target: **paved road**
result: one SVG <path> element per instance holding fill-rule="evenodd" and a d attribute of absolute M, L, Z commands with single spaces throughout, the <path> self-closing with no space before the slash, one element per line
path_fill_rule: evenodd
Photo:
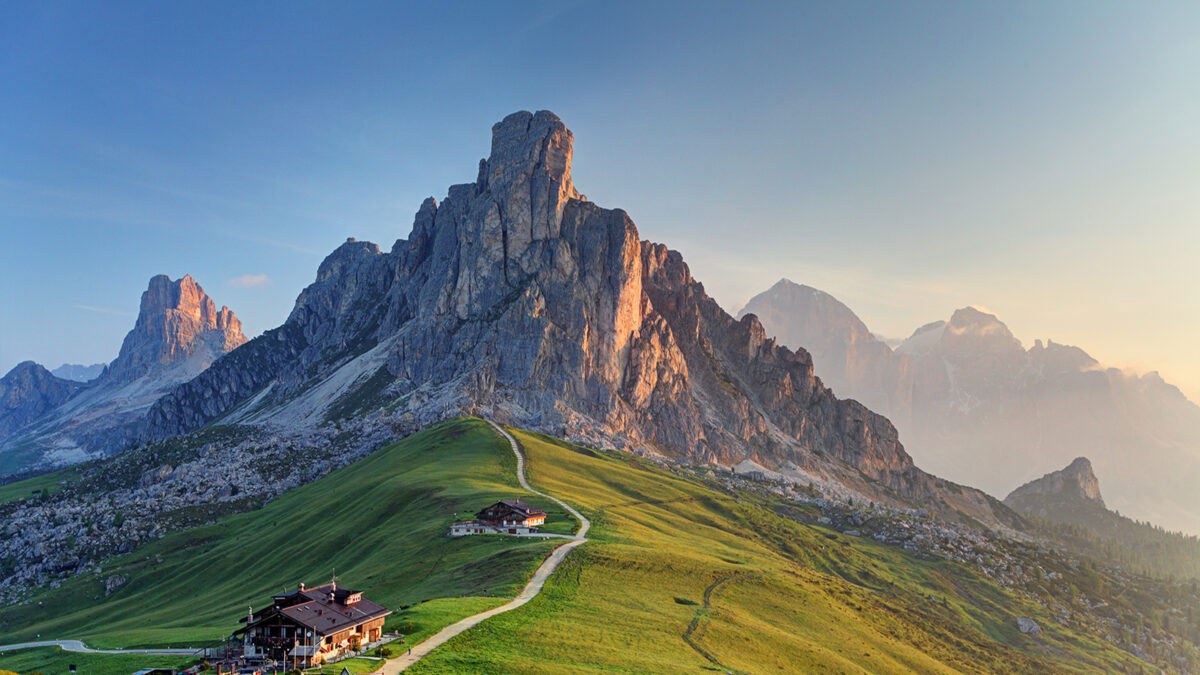
<path fill-rule="evenodd" d="M 203 650 L 196 648 L 168 649 L 95 649 L 86 647 L 81 640 L 51 640 L 49 641 L 37 641 L 4 645 L 0 645 L 0 652 L 30 648 L 59 646 L 67 652 L 109 654 L 136 654 L 159 655 L 191 655 L 199 653 Z"/>
<path fill-rule="evenodd" d="M 569 537 L 569 541 L 552 552 L 536 571 L 530 581 L 516 598 L 503 605 L 463 619 L 442 629 L 438 633 L 412 648 L 410 652 L 387 662 L 377 674 L 384 675 L 393 675 L 404 670 L 442 644 L 487 619 L 493 616 L 516 609 L 538 595 L 549 577 L 573 548 L 587 541 L 585 536 L 590 527 L 590 521 L 572 507 L 563 501 L 532 488 L 526 480 L 524 468 L 525 460 L 515 439 L 501 427 L 488 420 L 488 424 L 500 435 L 508 441 L 517 459 L 517 476 L 520 485 L 525 489 L 560 505 L 580 521 L 581 527 L 575 535 Z"/>

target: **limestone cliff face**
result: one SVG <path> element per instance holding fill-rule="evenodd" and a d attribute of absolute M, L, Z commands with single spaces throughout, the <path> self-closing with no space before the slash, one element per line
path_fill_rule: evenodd
<path fill-rule="evenodd" d="M 57 378 L 40 365 L 32 361 L 25 361 L 15 367 L 0 380 L 0 436 L 9 434 L 42 416 L 66 400 L 80 388 L 80 383 Z"/>
<path fill-rule="evenodd" d="M 837 400 L 814 375 L 810 355 L 778 346 L 753 316 L 736 321 L 707 296 L 677 252 L 642 240 L 625 211 L 601 208 L 578 193 L 571 180 L 572 134 L 555 115 L 546 111 L 514 113 L 493 127 L 491 155 L 480 163 L 476 182 L 452 186 L 441 203 L 429 198 L 419 208 L 410 235 L 385 252 L 366 242 L 347 241 L 327 258 L 282 327 L 256 339 L 158 402 L 148 415 L 147 439 L 178 433 L 219 416 L 232 421 L 295 423 L 316 420 L 317 391 L 344 399 L 370 375 L 386 372 L 386 394 L 396 417 L 420 424 L 463 413 L 482 413 L 562 436 L 644 448 L 729 464 L 749 457 L 771 465 L 792 463 L 811 474 L 883 499 L 936 494 L 934 481 L 914 468 L 889 422 L 856 402 Z"/>
<path fill-rule="evenodd" d="M 217 310 L 214 302 L 189 274 L 174 282 L 165 275 L 157 275 L 151 279 L 141 299 L 139 313 L 134 327 L 126 336 L 117 358 L 100 377 L 111 382 L 127 382 L 156 370 L 201 354 L 210 362 L 246 342 L 239 319 L 226 307 Z"/>

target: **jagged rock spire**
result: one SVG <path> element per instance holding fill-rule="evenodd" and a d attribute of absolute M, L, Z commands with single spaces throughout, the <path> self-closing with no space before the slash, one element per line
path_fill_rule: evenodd
<path fill-rule="evenodd" d="M 119 355 L 101 376 L 109 380 L 123 381 L 135 379 L 158 367 L 186 359 L 204 344 L 218 356 L 246 342 L 240 321 L 228 307 L 217 308 L 213 301 L 189 274 L 175 281 L 161 274 L 152 278 L 141 298 L 140 309 L 133 329 L 125 336 Z"/>

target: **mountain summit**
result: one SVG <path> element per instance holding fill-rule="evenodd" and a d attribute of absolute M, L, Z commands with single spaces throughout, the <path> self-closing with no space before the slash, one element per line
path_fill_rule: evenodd
<path fill-rule="evenodd" d="M 910 415 L 913 376 L 910 364 L 904 359 L 896 358 L 890 347 L 872 335 L 861 319 L 844 304 L 826 292 L 782 278 L 768 290 L 752 298 L 739 312 L 739 317 L 754 314 L 782 344 L 807 350 L 812 356 L 817 375 L 839 396 L 857 399 L 871 409 L 884 414 L 901 429 Z"/>
<path fill-rule="evenodd" d="M 226 306 L 219 309 L 190 274 L 174 281 L 162 274 L 152 278 L 141 298 L 139 315 L 124 340 L 119 355 L 96 378 L 82 384 L 57 378 L 33 362 L 22 363 L 0 382 L 0 393 L 8 402 L 0 412 L 0 475 L 43 466 L 72 463 L 121 449 L 140 435 L 142 419 L 151 405 L 168 390 L 197 376 L 219 358 L 246 342 L 239 319 Z"/>
<path fill-rule="evenodd" d="M 677 252 L 643 240 L 625 211 L 601 208 L 578 193 L 571 181 L 573 135 L 556 115 L 543 111 L 514 113 L 492 127 L 491 154 L 480 163 L 475 182 L 451 186 L 441 203 L 428 197 L 417 212 L 411 233 L 385 253 L 374 244 L 349 240 L 327 257 L 283 326 L 269 331 L 154 404 L 143 438 L 158 438 L 194 429 L 220 416 L 226 423 L 316 425 L 384 405 L 394 423 L 416 427 L 466 413 L 482 414 L 574 439 L 731 465 L 746 459 L 840 489 L 886 501 L 937 497 L 942 485 L 914 467 L 889 421 L 854 401 L 839 400 L 815 378 L 809 353 L 778 346 L 754 316 L 735 321 L 706 294 Z M 1014 515 L 984 495 L 955 488 L 947 492 L 976 518 L 994 522 L 993 508 Z"/>
<path fill-rule="evenodd" d="M 25 361 L 16 366 L 0 380 L 0 436 L 7 434 L 40 417 L 69 398 L 79 389 L 79 383 L 57 377 L 40 365 L 32 361 Z"/>
<path fill-rule="evenodd" d="M 1100 493 L 1099 484 L 1093 472 L 1091 463 L 1086 457 L 1078 457 L 1063 469 L 1049 473 L 1038 479 L 1029 482 L 1017 488 L 1005 498 L 1005 502 L 1016 509 L 1026 502 L 1038 498 L 1058 498 L 1070 500 L 1087 500 L 1103 507 L 1104 503 Z"/>
<path fill-rule="evenodd" d="M 100 377 L 113 382 L 127 382 L 192 358 L 207 363 L 246 342 L 240 321 L 227 306 L 217 310 L 214 302 L 189 274 L 175 281 L 162 274 L 152 277 L 141 299 L 139 313 L 134 327 L 125 337 L 118 356 Z"/>

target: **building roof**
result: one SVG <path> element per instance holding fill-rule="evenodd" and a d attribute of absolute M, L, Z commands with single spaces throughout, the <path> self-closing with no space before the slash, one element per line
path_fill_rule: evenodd
<path fill-rule="evenodd" d="M 538 508 L 533 507 L 518 499 L 511 499 L 509 500 L 502 500 L 482 510 L 477 514 L 477 518 L 484 519 L 488 511 L 498 511 L 508 514 L 515 514 L 525 518 L 533 516 L 545 516 L 544 511 Z"/>
<path fill-rule="evenodd" d="M 318 635 L 329 635 L 390 614 L 390 610 L 376 603 L 361 597 L 361 591 L 338 587 L 334 583 L 311 588 L 300 588 L 273 596 L 275 605 L 262 613 L 254 616 L 252 621 L 241 631 L 264 620 L 280 614 L 294 622 L 312 630 Z"/>

